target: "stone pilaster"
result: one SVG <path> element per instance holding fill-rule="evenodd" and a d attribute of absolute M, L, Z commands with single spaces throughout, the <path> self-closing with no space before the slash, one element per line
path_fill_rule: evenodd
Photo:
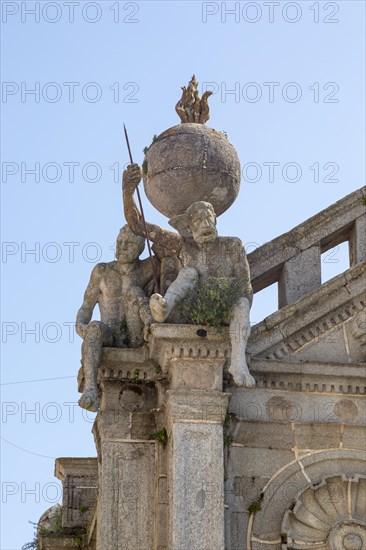
<path fill-rule="evenodd" d="M 198 327 L 175 325 L 154 325 L 150 345 L 151 352 L 169 378 L 170 386 L 164 397 L 164 405 L 166 425 L 168 436 L 168 476 L 170 519 L 169 524 L 169 550 L 199 549 L 204 550 L 221 550 L 225 547 L 224 536 L 224 507 L 223 474 L 224 470 L 223 447 L 223 424 L 230 395 L 222 392 L 223 369 L 228 355 L 228 340 L 212 328 L 208 331 Z"/>
<path fill-rule="evenodd" d="M 152 437 L 156 430 L 153 410 L 156 406 L 155 367 L 149 360 L 146 348 L 135 349 L 105 349 L 102 363 L 99 372 L 99 384 L 101 395 L 101 410 L 98 414 L 93 429 L 98 453 L 99 469 L 99 486 L 97 520 L 97 550 L 129 550 L 133 548 L 144 550 L 152 550 L 154 542 L 154 525 L 157 443 Z"/>

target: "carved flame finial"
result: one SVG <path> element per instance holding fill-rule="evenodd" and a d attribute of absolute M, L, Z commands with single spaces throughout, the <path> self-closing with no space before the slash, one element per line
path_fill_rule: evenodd
<path fill-rule="evenodd" d="M 182 123 L 196 123 L 205 124 L 210 118 L 208 102 L 208 97 L 214 92 L 210 91 L 205 91 L 201 99 L 199 98 L 198 91 L 198 83 L 196 79 L 194 74 L 187 87 L 183 86 L 182 89 L 182 96 L 176 105 L 175 109 Z"/>

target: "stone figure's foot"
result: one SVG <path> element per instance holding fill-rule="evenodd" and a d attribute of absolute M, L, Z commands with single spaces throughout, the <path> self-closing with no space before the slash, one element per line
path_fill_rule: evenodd
<path fill-rule="evenodd" d="M 143 337 L 145 342 L 148 342 L 150 333 L 150 324 L 148 324 L 144 326 L 143 333 Z"/>
<path fill-rule="evenodd" d="M 249 370 L 246 364 L 241 364 L 237 366 L 232 364 L 230 365 L 229 372 L 233 377 L 235 385 L 239 386 L 248 387 L 254 387 L 256 383 L 254 378 L 249 372 Z"/>
<path fill-rule="evenodd" d="M 92 412 L 97 412 L 99 408 L 99 404 L 98 393 L 97 389 L 93 389 L 86 390 L 82 395 L 78 402 L 80 407 L 81 407 Z"/>
<path fill-rule="evenodd" d="M 166 320 L 169 314 L 168 304 L 164 298 L 159 294 L 156 293 L 151 296 L 150 301 L 150 307 L 152 315 L 155 321 L 162 323 Z"/>
<path fill-rule="evenodd" d="M 153 316 L 152 316 L 149 304 L 141 306 L 139 312 L 140 318 L 144 326 L 148 326 L 152 324 L 154 321 Z"/>
<path fill-rule="evenodd" d="M 142 334 L 140 334 L 133 337 L 133 335 L 130 339 L 128 347 L 131 348 L 137 348 L 141 347 L 144 343 L 144 339 Z"/>
<path fill-rule="evenodd" d="M 242 385 L 245 387 L 255 387 L 256 383 L 256 382 L 253 376 L 248 373 L 249 374 L 245 374 L 244 379 L 244 381 Z"/>

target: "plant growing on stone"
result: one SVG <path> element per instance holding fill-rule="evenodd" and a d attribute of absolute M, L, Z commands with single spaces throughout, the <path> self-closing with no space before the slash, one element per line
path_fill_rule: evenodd
<path fill-rule="evenodd" d="M 146 158 L 145 158 L 142 164 L 142 170 L 143 174 L 147 174 L 148 168 L 148 166 Z"/>
<path fill-rule="evenodd" d="M 21 550 L 37 550 L 38 544 L 37 528 L 37 524 L 33 522 L 28 522 L 32 524 L 33 524 L 35 530 L 34 535 L 33 541 L 26 543 L 23 545 Z"/>
<path fill-rule="evenodd" d="M 263 494 L 261 494 L 257 500 L 250 504 L 247 510 L 248 510 L 249 515 L 254 515 L 261 510 L 261 503 L 263 499 Z"/>
<path fill-rule="evenodd" d="M 185 322 L 189 324 L 218 326 L 224 326 L 230 323 L 232 309 L 243 292 L 244 282 L 241 278 L 209 277 L 205 280 L 199 280 L 195 288 L 188 293 L 183 301 L 177 305 Z"/>
<path fill-rule="evenodd" d="M 163 428 L 154 434 L 153 438 L 160 442 L 164 444 L 166 444 L 168 437 L 167 431 L 165 427 L 163 427 Z"/>
<path fill-rule="evenodd" d="M 224 424 L 225 427 L 229 427 L 231 422 L 236 418 L 236 414 L 234 412 L 227 410 L 225 415 Z"/>
<path fill-rule="evenodd" d="M 230 447 L 233 443 L 234 439 L 233 435 L 229 433 L 230 434 L 225 435 L 224 438 L 224 446 L 226 447 Z"/>
<path fill-rule="evenodd" d="M 149 146 L 144 147 L 143 152 L 145 156 L 146 157 L 146 155 L 149 149 L 154 142 L 158 140 L 158 137 L 155 133 Z M 145 159 L 142 164 L 142 170 L 143 174 L 147 174 L 148 166 L 146 158 Z"/>
<path fill-rule="evenodd" d="M 42 537 L 60 537 L 63 535 L 62 528 L 62 506 L 57 505 L 56 513 L 53 521 L 53 525 L 51 529 L 46 528 L 42 526 L 38 527 L 38 524 L 31 522 L 34 526 L 35 530 L 34 537 L 33 541 L 27 543 L 22 546 L 22 550 L 29 550 L 33 549 L 37 550 L 39 543 L 39 539 Z"/>
<path fill-rule="evenodd" d="M 229 410 L 227 410 L 225 416 L 224 422 L 224 426 L 229 426 L 231 421 L 231 416 Z"/>
<path fill-rule="evenodd" d="M 81 548 L 84 546 L 84 537 L 81 535 L 74 537 L 74 540 L 78 547 Z"/>
<path fill-rule="evenodd" d="M 157 362 L 152 359 L 150 359 L 151 366 L 149 367 L 149 371 L 150 370 L 156 373 L 156 374 L 160 374 L 162 371 L 161 367 L 160 366 Z"/>

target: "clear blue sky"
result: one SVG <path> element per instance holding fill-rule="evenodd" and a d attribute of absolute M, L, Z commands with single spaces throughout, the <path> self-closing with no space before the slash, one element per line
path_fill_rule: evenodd
<path fill-rule="evenodd" d="M 2 2 L 2 158 L 2 341 L 2 550 L 15 550 L 32 538 L 32 527 L 27 520 L 34 521 L 61 496 L 57 480 L 52 476 L 56 456 L 96 456 L 91 430 L 94 414 L 85 414 L 75 405 L 78 399 L 76 376 L 80 363 L 80 341 L 71 328 L 95 261 L 112 261 L 114 239 L 124 222 L 121 199 L 120 173 L 128 158 L 122 134 L 122 122 L 126 122 L 135 159 L 142 163 L 142 149 L 151 142 L 152 136 L 180 122 L 174 110 L 182 85 L 186 85 L 194 71 L 201 86 L 207 82 L 217 92 L 210 98 L 211 114 L 210 126 L 227 132 L 240 157 L 244 173 L 240 195 L 231 210 L 219 219 L 220 234 L 239 236 L 250 250 L 288 230 L 364 184 L 364 1 L 312 2 L 118 2 L 114 1 L 88 2 L 81 0 L 72 7 L 62 2 Z M 256 296 L 251 321 L 258 322 L 275 309 L 273 292 Z M 334 252 L 338 262 L 323 264 L 326 278 L 345 268 L 345 255 L 341 249 Z M 167 226 L 167 221 L 145 202 L 146 218 Z"/>

